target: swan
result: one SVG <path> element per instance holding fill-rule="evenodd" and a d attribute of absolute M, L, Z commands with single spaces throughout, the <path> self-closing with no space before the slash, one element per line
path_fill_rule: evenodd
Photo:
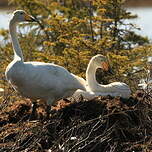
<path fill-rule="evenodd" d="M 21 10 L 15 10 L 17 11 L 13 12 L 13 16 L 9 24 L 9 30 L 11 37 L 14 53 L 14 58 L 12 62 L 8 65 L 6 69 L 5 74 L 7 80 L 13 87 L 16 91 L 20 92 L 21 95 L 25 97 L 30 98 L 34 105 L 37 100 L 43 101 L 47 106 L 51 107 L 52 103 L 53 104 L 57 101 L 63 98 L 66 98 L 72 95 L 77 89 L 86 90 L 85 87 L 81 81 L 73 74 L 72 74 L 67 70 L 63 67 L 55 64 L 50 63 L 36 62 L 24 62 L 22 51 L 19 44 L 17 37 L 16 30 L 16 26 L 18 23 L 27 21 L 30 22 L 35 21 L 35 20 L 32 16 L 28 15 L 25 11 Z"/>
<path fill-rule="evenodd" d="M 115 82 L 105 85 L 99 84 L 96 80 L 95 74 L 97 69 L 100 68 L 101 68 L 105 71 L 108 71 L 109 67 L 108 61 L 106 57 L 102 55 L 99 54 L 93 57 L 92 57 L 88 65 L 86 72 L 86 89 L 87 91 L 80 90 L 80 89 L 75 92 L 73 96 L 74 98 L 80 96 L 82 96 L 87 99 L 92 99 L 97 96 L 105 96 L 109 95 L 113 97 L 119 96 L 123 98 L 129 98 L 131 93 L 131 91 L 128 85 L 124 83 L 120 82 Z"/>

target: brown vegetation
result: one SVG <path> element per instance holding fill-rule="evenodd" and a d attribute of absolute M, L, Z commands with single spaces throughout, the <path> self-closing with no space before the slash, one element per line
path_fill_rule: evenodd
<path fill-rule="evenodd" d="M 152 1 L 150 0 L 127 0 L 125 5 L 129 7 L 148 7 L 152 6 Z"/>
<path fill-rule="evenodd" d="M 133 151 L 140 152 L 142 151 L 149 152 L 152 150 L 152 112 L 151 97 L 141 92 L 135 97 L 132 97 L 127 100 L 119 98 L 103 97 L 99 97 L 89 101 L 82 99 L 76 102 L 73 101 L 72 103 L 64 100 L 58 102 L 57 106 L 54 107 L 51 116 L 49 120 L 46 119 L 44 110 L 40 107 L 37 111 L 37 115 L 34 121 L 29 121 L 31 109 L 29 100 L 17 102 L 5 108 L 0 114 L 0 128 L 1 126 L 0 135 L 0 143 L 1 150 L 7 152 L 11 151 L 16 152 L 21 152 L 26 151 L 30 152 L 45 151 L 49 150 L 55 152 L 65 151 L 72 152 L 84 152 L 88 151 L 97 152 L 103 151 L 107 152 L 112 151 L 118 151 L 129 152 Z"/>

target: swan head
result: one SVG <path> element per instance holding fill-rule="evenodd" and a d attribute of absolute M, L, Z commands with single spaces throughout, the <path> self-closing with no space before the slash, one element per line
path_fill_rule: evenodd
<path fill-rule="evenodd" d="M 37 21 L 34 19 L 35 18 L 31 16 L 26 13 L 25 11 L 21 10 L 17 10 L 13 12 L 12 20 L 15 22 L 19 23 L 20 22 L 26 22 L 24 21 L 30 22 Z"/>
<path fill-rule="evenodd" d="M 100 68 L 101 68 L 105 71 L 108 71 L 110 67 L 109 66 L 108 59 L 104 56 L 99 54 L 95 56 L 92 58 L 92 61 L 95 67 Z"/>

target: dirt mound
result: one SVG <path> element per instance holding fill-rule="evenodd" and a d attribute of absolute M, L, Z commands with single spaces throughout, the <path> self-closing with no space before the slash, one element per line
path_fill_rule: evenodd
<path fill-rule="evenodd" d="M 102 151 L 107 152 L 112 151 L 116 152 L 120 151 L 127 152 L 135 151 L 138 152 L 145 151 L 147 152 L 152 150 L 152 103 L 150 96 L 146 96 L 142 93 L 138 93 L 136 97 L 132 97 L 127 100 L 119 98 L 103 97 L 99 97 L 89 101 L 83 99 L 79 101 L 75 102 L 71 102 L 67 100 L 59 101 L 57 105 L 53 108 L 52 113 L 49 120 L 46 119 L 46 115 L 44 110 L 41 106 L 37 111 L 37 115 L 34 121 L 29 121 L 29 117 L 31 112 L 31 106 L 29 101 L 25 101 L 17 102 L 12 105 L 8 107 L 0 113 L 0 145 L 1 151 L 10 152 L 25 152 L 38 151 L 59 152 L 63 151 L 68 152 L 100 152 Z"/>

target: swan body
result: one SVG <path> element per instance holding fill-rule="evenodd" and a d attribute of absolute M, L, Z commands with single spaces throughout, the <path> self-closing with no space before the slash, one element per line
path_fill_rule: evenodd
<path fill-rule="evenodd" d="M 75 99 L 78 99 L 79 97 L 83 97 L 84 99 L 91 100 L 97 96 L 99 96 L 97 94 L 91 91 L 86 90 L 88 91 L 86 91 L 78 89 L 73 95 L 72 97 Z"/>
<path fill-rule="evenodd" d="M 14 58 L 12 62 L 10 63 L 6 69 L 5 74 L 8 81 L 13 87 L 14 89 L 18 91 L 24 96 L 29 98 L 33 100 L 35 100 L 39 99 L 44 101 L 48 104 L 46 105 L 51 105 L 62 98 L 66 98 L 70 96 L 78 89 L 85 90 L 85 86 L 78 80 L 76 76 L 75 76 L 69 72 L 64 68 L 58 65 L 53 64 L 49 63 L 37 62 L 24 62 L 21 48 L 20 48 L 16 33 L 16 27 L 17 23 L 27 21 L 34 21 L 34 19 L 30 16 L 26 14 L 27 13 L 22 10 L 18 10 L 14 12 L 13 17 L 10 22 L 9 27 L 11 37 L 13 46 L 14 54 Z"/>
<path fill-rule="evenodd" d="M 99 55 L 93 56 L 89 63 L 86 72 L 86 85 L 87 83 L 88 87 L 86 87 L 87 91 L 79 90 L 76 91 L 74 95 L 75 96 L 80 96 L 80 95 L 87 99 L 92 99 L 97 96 L 105 96 L 109 95 L 113 97 L 119 96 L 125 98 L 129 98 L 131 93 L 131 91 L 128 85 L 122 82 L 115 82 L 105 85 L 99 84 L 96 80 L 95 74 L 97 69 L 100 68 L 107 71 L 108 69 L 108 61 L 105 56 Z"/>
<path fill-rule="evenodd" d="M 103 89 L 98 92 L 98 90 L 96 90 L 96 95 L 105 96 L 109 95 L 113 97 L 119 96 L 120 97 L 125 98 L 129 98 L 131 93 L 131 91 L 128 85 L 124 83 L 120 82 L 115 82 L 105 85 L 101 85 L 102 88 Z"/>
<path fill-rule="evenodd" d="M 106 96 L 111 95 L 109 96 L 115 97 L 119 96 L 125 98 L 129 98 L 131 93 L 130 89 L 128 89 L 128 85 L 127 87 L 125 83 L 120 83 L 119 85 L 119 81 L 117 84 L 117 82 L 113 82 L 115 83 L 112 83 L 106 87 L 109 87 L 107 91 L 103 92 L 103 91 L 96 92 L 92 91 L 89 89 L 86 91 L 78 89 L 73 95 L 74 98 L 77 98 L 81 96 L 86 99 L 88 100 L 92 100 L 94 98 L 98 96 Z M 110 86 L 113 90 L 115 87 L 115 91 L 111 91 L 110 93 L 109 89 L 110 91 Z"/>

